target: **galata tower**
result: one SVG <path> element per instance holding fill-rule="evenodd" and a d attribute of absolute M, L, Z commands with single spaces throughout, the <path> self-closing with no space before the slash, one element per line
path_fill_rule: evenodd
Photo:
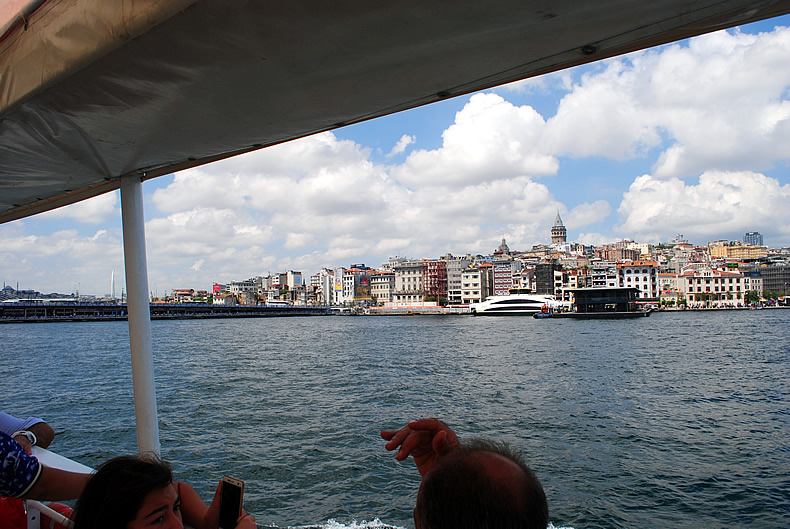
<path fill-rule="evenodd" d="M 551 229 L 551 238 L 552 244 L 559 243 L 565 243 L 567 235 L 565 227 L 560 216 L 559 211 L 557 211 L 557 215 L 554 224 Z"/>

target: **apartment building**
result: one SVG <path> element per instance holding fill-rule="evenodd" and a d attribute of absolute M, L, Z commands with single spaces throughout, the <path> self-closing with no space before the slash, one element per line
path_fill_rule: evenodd
<path fill-rule="evenodd" d="M 388 271 L 374 271 L 370 277 L 371 291 L 371 296 L 374 303 L 388 303 L 394 301 L 395 279 L 395 272 L 386 270 Z"/>
<path fill-rule="evenodd" d="M 254 278 L 242 281 L 232 281 L 229 285 L 229 293 L 237 297 L 238 298 L 239 294 L 243 292 L 251 292 L 256 293 L 261 282 L 261 278 L 259 277 Z"/>
<path fill-rule="evenodd" d="M 602 288 L 610 288 L 618 286 L 618 282 L 617 271 L 615 263 L 607 261 L 599 261 L 591 264 L 590 268 L 588 270 L 588 286 Z"/>
<path fill-rule="evenodd" d="M 344 271 L 342 284 L 343 290 L 343 297 L 346 302 L 350 302 L 356 305 L 367 305 L 372 303 L 373 299 L 371 295 L 371 285 L 370 278 L 372 271 L 368 268 L 360 268 L 354 267 Z"/>
<path fill-rule="evenodd" d="M 639 289 L 637 297 L 642 299 L 649 298 L 658 298 L 660 293 L 658 279 L 658 266 L 656 262 L 650 261 L 634 261 L 630 262 L 617 263 L 616 268 L 619 287 L 634 287 Z"/>
<path fill-rule="evenodd" d="M 458 305 L 463 303 L 462 286 L 462 279 L 463 271 L 471 265 L 472 260 L 468 258 L 454 258 L 451 254 L 444 257 L 447 279 L 447 301 L 449 305 Z"/>
<path fill-rule="evenodd" d="M 489 288 L 489 284 L 487 268 L 475 267 L 471 267 L 464 270 L 462 274 L 462 303 L 465 304 L 475 303 L 483 301 L 488 297 L 487 294 Z"/>
<path fill-rule="evenodd" d="M 395 279 L 395 287 L 393 295 L 393 301 L 397 303 L 421 303 L 424 301 L 423 288 L 423 264 L 421 260 L 403 260 L 392 265 Z"/>
<path fill-rule="evenodd" d="M 498 296 L 508 295 L 513 287 L 513 275 L 516 270 L 517 264 L 515 261 L 507 259 L 508 260 L 495 260 L 492 264 L 492 275 L 493 283 L 492 287 L 493 295 Z"/>

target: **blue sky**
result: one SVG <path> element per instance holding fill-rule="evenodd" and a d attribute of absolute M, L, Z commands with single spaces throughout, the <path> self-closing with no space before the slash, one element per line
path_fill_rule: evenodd
<path fill-rule="evenodd" d="M 444 101 L 144 183 L 150 287 L 159 295 L 174 288 L 210 289 L 211 284 L 293 269 L 310 275 L 322 268 L 361 263 L 376 267 L 393 255 L 416 258 L 492 251 L 504 236 L 514 250 L 549 241 L 549 229 L 558 210 L 567 226 L 569 240 L 593 245 L 627 239 L 658 244 L 680 233 L 697 245 L 720 239 L 741 239 L 745 231 L 761 231 L 768 246 L 790 247 L 790 15 Z M 0 226 L 0 274 L 5 284 L 49 292 L 107 294 L 113 270 L 120 294 L 123 266 L 118 193 L 112 193 L 72 206 Z"/>

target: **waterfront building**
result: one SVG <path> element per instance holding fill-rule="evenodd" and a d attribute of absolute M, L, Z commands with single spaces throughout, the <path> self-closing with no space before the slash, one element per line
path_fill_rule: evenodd
<path fill-rule="evenodd" d="M 507 258 L 502 255 L 499 259 L 495 259 L 492 265 L 492 289 L 493 295 L 498 296 L 508 295 L 513 287 L 513 276 L 517 269 L 516 262 Z"/>
<path fill-rule="evenodd" d="M 334 271 L 327 268 L 322 268 L 318 273 L 311 277 L 311 286 L 314 286 L 316 294 L 316 303 L 323 305 L 331 305 L 334 300 Z"/>
<path fill-rule="evenodd" d="M 395 275 L 394 271 L 388 270 L 374 271 L 370 277 L 371 291 L 371 296 L 374 303 L 384 304 L 393 302 L 393 293 L 395 289 Z"/>
<path fill-rule="evenodd" d="M 424 301 L 423 290 L 423 264 L 421 260 L 403 260 L 393 264 L 393 271 L 395 275 L 394 303 L 421 303 Z"/>
<path fill-rule="evenodd" d="M 372 272 L 369 268 L 359 268 L 353 267 L 344 271 L 343 276 L 343 297 L 345 302 L 349 302 L 355 305 L 368 305 L 372 303 L 370 276 Z"/>
<path fill-rule="evenodd" d="M 353 300 L 345 298 L 344 285 L 344 280 L 343 282 L 344 274 L 346 269 L 343 267 L 334 268 L 332 292 L 332 299 L 331 304 L 338 305 L 342 305 L 346 303 L 349 303 Z"/>
<path fill-rule="evenodd" d="M 715 270 L 707 266 L 690 266 L 680 274 L 678 280 L 681 292 L 692 305 L 711 307 L 735 306 L 744 304 L 744 295 L 747 289 L 743 274 L 736 271 Z"/>
<path fill-rule="evenodd" d="M 446 304 L 447 296 L 447 276 L 446 261 L 442 260 L 424 260 L 422 263 L 423 267 L 422 271 L 423 277 L 423 294 L 425 298 L 432 298 L 428 301 L 440 302 L 443 299 Z"/>
<path fill-rule="evenodd" d="M 488 285 L 488 275 L 485 269 L 480 267 L 471 267 L 464 270 L 462 274 L 462 300 L 463 304 L 470 304 L 484 301 L 487 297 Z"/>
<path fill-rule="evenodd" d="M 763 296 L 764 290 L 764 286 L 763 279 L 760 274 L 760 272 L 744 272 L 744 279 L 745 287 L 744 287 L 746 291 L 753 291 L 757 292 L 761 296 Z"/>
<path fill-rule="evenodd" d="M 779 264 L 770 264 L 760 267 L 760 273 L 762 280 L 762 284 L 763 292 L 769 292 L 781 296 L 785 296 L 790 295 L 790 264 L 785 263 Z"/>
<path fill-rule="evenodd" d="M 228 294 L 220 294 L 213 297 L 213 305 L 232 306 L 236 306 L 236 299 L 234 295 Z"/>
<path fill-rule="evenodd" d="M 681 304 L 681 300 L 683 299 L 682 295 L 679 291 L 675 290 L 662 290 L 661 292 L 659 301 L 661 305 L 664 305 L 672 307 L 677 307 Z"/>
<path fill-rule="evenodd" d="M 658 273 L 657 277 L 658 283 L 658 289 L 660 293 L 668 292 L 679 291 L 679 285 L 678 281 L 679 273 Z"/>
<path fill-rule="evenodd" d="M 535 268 L 535 292 L 538 294 L 544 294 L 555 295 L 555 271 L 561 271 L 561 265 L 560 265 L 553 261 L 546 261 L 537 264 Z"/>
<path fill-rule="evenodd" d="M 658 283 L 658 268 L 657 263 L 650 261 L 635 261 L 631 262 L 623 262 L 616 265 L 619 287 L 634 287 L 639 289 L 637 297 L 641 299 L 648 298 L 657 298 L 660 294 Z"/>
<path fill-rule="evenodd" d="M 567 238 L 566 228 L 565 227 L 560 216 L 559 211 L 557 213 L 554 224 L 551 229 L 551 240 L 552 244 L 565 243 Z"/>
<path fill-rule="evenodd" d="M 758 232 L 746 232 L 743 238 L 743 242 L 748 245 L 755 246 L 763 246 L 763 236 Z"/>
<path fill-rule="evenodd" d="M 447 303 L 450 305 L 459 305 L 463 303 L 462 286 L 462 275 L 464 270 L 469 267 L 472 262 L 470 258 L 463 257 L 459 258 L 448 254 L 444 257 L 447 280 Z"/>

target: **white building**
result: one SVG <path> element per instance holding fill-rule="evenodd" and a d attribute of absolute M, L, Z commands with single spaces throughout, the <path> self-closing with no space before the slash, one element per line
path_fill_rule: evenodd
<path fill-rule="evenodd" d="M 488 272 L 487 268 L 479 267 L 474 268 L 468 268 L 463 271 L 462 276 L 462 302 L 465 304 L 475 303 L 483 301 L 487 298 L 488 286 Z"/>
<path fill-rule="evenodd" d="M 393 269 L 395 281 L 395 287 L 393 295 L 393 301 L 397 303 L 421 303 L 424 301 L 423 292 L 423 282 L 422 261 L 418 260 L 399 261 L 393 265 Z"/>
<path fill-rule="evenodd" d="M 679 276 L 678 280 L 681 291 L 691 306 L 713 307 L 730 306 L 736 306 L 744 303 L 744 295 L 747 289 L 747 283 L 743 274 L 736 271 L 729 271 L 715 270 L 708 267 L 700 267 L 694 266 L 685 270 Z"/>
<path fill-rule="evenodd" d="M 375 303 L 389 303 L 393 301 L 393 294 L 395 287 L 395 273 L 392 271 L 374 271 L 370 277 L 371 295 Z"/>
<path fill-rule="evenodd" d="M 326 305 L 332 304 L 334 297 L 334 271 L 327 268 L 322 268 L 319 272 L 311 277 L 311 286 L 315 288 L 317 295 L 317 301 L 319 304 Z"/>
<path fill-rule="evenodd" d="M 617 270 L 618 286 L 623 287 L 634 287 L 639 289 L 638 298 L 658 298 L 660 294 L 658 279 L 658 264 L 652 261 L 633 261 L 620 263 L 616 264 Z"/>

